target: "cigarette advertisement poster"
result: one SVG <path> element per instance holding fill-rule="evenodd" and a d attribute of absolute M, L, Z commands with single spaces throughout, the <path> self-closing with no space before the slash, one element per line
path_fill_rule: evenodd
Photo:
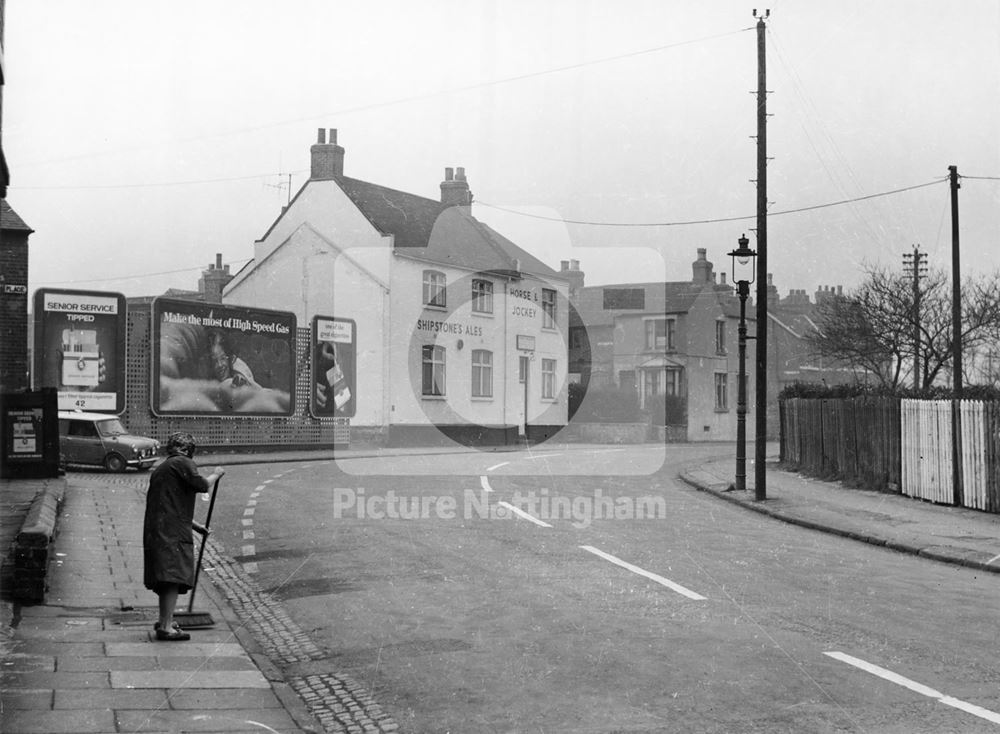
<path fill-rule="evenodd" d="M 87 291 L 40 289 L 34 295 L 34 384 L 36 388 L 53 387 L 57 389 L 58 408 L 63 410 L 76 409 L 100 412 L 121 413 L 125 407 L 125 354 L 126 308 L 124 295 L 116 293 Z"/>
<path fill-rule="evenodd" d="M 312 323 L 313 346 L 313 386 L 311 402 L 311 412 L 314 417 L 355 417 L 357 396 L 356 373 L 357 336 L 355 322 L 350 319 L 320 316 L 315 316 Z"/>
<path fill-rule="evenodd" d="M 290 416 L 294 409 L 296 317 L 293 313 L 161 298 L 157 298 L 152 305 L 152 372 L 151 409 L 155 415 L 227 415 Z"/>

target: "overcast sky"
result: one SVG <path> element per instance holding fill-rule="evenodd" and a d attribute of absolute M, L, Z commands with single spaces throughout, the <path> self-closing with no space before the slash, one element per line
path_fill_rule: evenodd
<path fill-rule="evenodd" d="M 31 227 L 30 287 L 71 287 L 153 296 L 170 287 L 191 288 L 217 253 L 238 270 L 288 199 L 308 177 L 309 151 L 318 127 L 338 128 L 348 176 L 438 199 L 445 166 L 465 166 L 477 203 L 473 213 L 556 268 L 561 259 L 579 259 L 589 284 L 689 277 L 697 248 L 706 248 L 718 272 L 731 270 L 726 254 L 745 230 L 754 246 L 757 43 L 751 2 L 685 0 L 438 0 L 137 2 L 126 0 L 7 0 L 2 140 L 13 178 L 7 201 Z M 951 269 L 948 165 L 959 166 L 963 275 L 1000 269 L 1000 3 L 996 1 L 777 0 L 767 24 L 769 199 L 769 260 L 778 290 L 857 284 L 864 263 L 898 267 L 915 243 L 930 255 L 931 267 Z M 924 184 L 933 185 L 848 204 L 822 206 Z M 677 225 L 737 217 L 743 221 Z"/>

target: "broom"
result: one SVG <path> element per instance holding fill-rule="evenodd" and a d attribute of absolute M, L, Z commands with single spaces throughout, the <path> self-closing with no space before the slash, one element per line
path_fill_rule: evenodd
<path fill-rule="evenodd" d="M 196 568 L 194 583 L 191 589 L 188 608 L 187 612 L 175 612 L 173 616 L 178 626 L 183 629 L 187 629 L 214 626 L 215 622 L 209 612 L 193 612 L 194 599 L 201 568 L 208 532 L 201 536 L 201 543 Z M 209 527 L 221 476 L 214 481 L 209 507 L 204 525 L 207 531 Z"/>

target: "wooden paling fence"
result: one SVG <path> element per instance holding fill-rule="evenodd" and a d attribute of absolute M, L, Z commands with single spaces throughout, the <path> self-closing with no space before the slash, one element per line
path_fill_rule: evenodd
<path fill-rule="evenodd" d="M 843 479 L 847 482 L 885 491 L 898 491 L 900 484 L 900 415 L 898 398 L 858 397 L 841 399 L 817 399 L 795 398 L 780 401 L 782 461 L 810 475 Z"/>
<path fill-rule="evenodd" d="M 929 501 L 1000 513 L 1000 402 L 924 400 L 872 397 L 837 399 L 814 399 L 794 398 L 780 401 L 782 462 L 812 476 L 841 479 L 845 482 L 883 491 L 893 491 Z"/>

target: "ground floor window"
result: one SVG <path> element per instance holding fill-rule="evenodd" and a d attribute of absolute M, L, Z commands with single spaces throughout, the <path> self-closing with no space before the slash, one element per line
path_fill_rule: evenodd
<path fill-rule="evenodd" d="M 422 349 L 422 395 L 427 396 L 445 396 L 445 350 L 443 346 L 425 345 Z"/>
<path fill-rule="evenodd" d="M 715 373 L 715 409 L 718 411 L 728 411 L 728 373 Z"/>
<path fill-rule="evenodd" d="M 472 397 L 493 397 L 492 384 L 492 352 L 485 350 L 472 350 Z"/>
<path fill-rule="evenodd" d="M 542 398 L 547 399 L 555 399 L 555 382 L 556 360 L 552 359 L 542 359 Z"/>

